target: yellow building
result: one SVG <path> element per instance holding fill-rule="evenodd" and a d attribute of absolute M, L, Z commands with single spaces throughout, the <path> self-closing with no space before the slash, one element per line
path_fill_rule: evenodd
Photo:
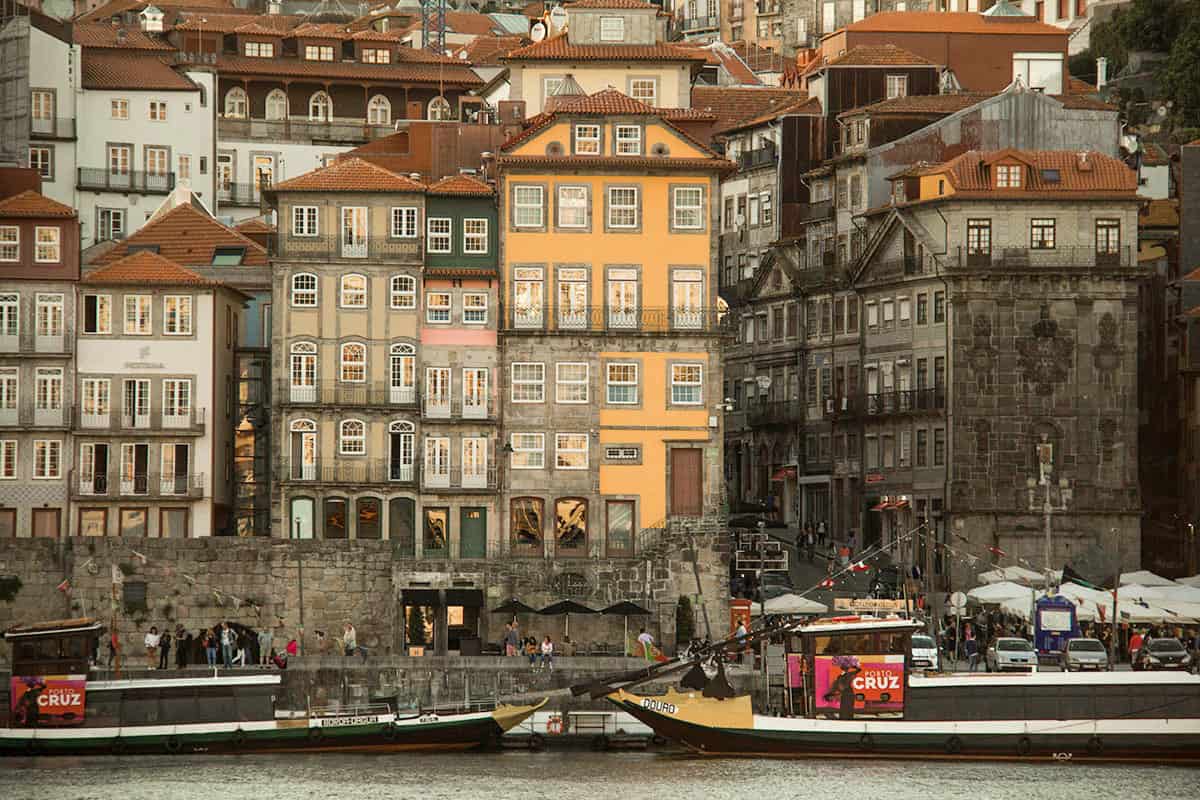
<path fill-rule="evenodd" d="M 502 403 L 506 458 L 502 483 L 510 553 L 551 557 L 622 557 L 636 555 L 647 531 L 658 531 L 670 516 L 701 516 L 717 511 L 722 500 L 721 357 L 716 278 L 718 176 L 733 166 L 644 104 L 612 89 L 584 97 L 566 98 L 502 148 L 497 160 L 503 269 L 501 363 L 505 381 Z"/>

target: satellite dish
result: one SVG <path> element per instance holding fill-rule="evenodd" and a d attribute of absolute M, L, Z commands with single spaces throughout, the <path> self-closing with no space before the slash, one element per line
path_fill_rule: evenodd
<path fill-rule="evenodd" d="M 556 34 L 562 30 L 567 24 L 568 15 L 564 8 L 560 6 L 555 6 L 551 11 L 549 15 L 549 23 L 551 32 Z"/>
<path fill-rule="evenodd" d="M 540 42 L 547 36 L 546 23 L 539 21 L 532 24 L 530 28 L 530 39 L 534 42 Z"/>

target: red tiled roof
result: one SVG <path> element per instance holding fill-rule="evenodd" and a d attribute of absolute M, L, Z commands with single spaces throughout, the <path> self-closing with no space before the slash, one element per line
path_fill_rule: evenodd
<path fill-rule="evenodd" d="M 289 38 L 305 38 L 343 40 L 352 33 L 346 25 L 337 23 L 316 23 L 306 22 L 292 29 Z"/>
<path fill-rule="evenodd" d="M 378 31 L 370 28 L 366 28 L 355 32 L 348 37 L 350 40 L 392 43 L 400 43 L 403 38 L 403 34 L 398 31 Z"/>
<path fill-rule="evenodd" d="M 815 97 L 802 96 L 797 98 L 792 102 L 776 107 L 758 116 L 726 128 L 722 132 L 724 133 L 755 126 L 766 123 L 787 114 L 815 115 L 820 116 L 822 112 L 819 98 Z"/>
<path fill-rule="evenodd" d="M 493 37 L 487 36 L 477 37 L 457 50 L 454 55 L 461 58 L 463 53 L 467 62 L 476 66 L 499 66 L 502 57 L 528 43 L 526 38 L 518 35 Z"/>
<path fill-rule="evenodd" d="M 226 56 L 218 59 L 217 65 L 218 73 L 227 74 L 359 79 L 400 83 L 446 84 L 454 88 L 461 88 L 482 85 L 482 80 L 465 63 L 410 48 L 396 48 L 394 64 L 368 64 L 353 62 L 319 62 L 290 58 L 272 59 L 238 56 Z"/>
<path fill-rule="evenodd" d="M 729 45 L 719 42 L 703 46 L 680 42 L 674 45 L 680 48 L 692 50 L 697 54 L 704 57 L 706 65 L 719 67 L 724 70 L 735 83 L 741 85 L 761 85 L 761 81 L 754 72 Z"/>
<path fill-rule="evenodd" d="M 1111 104 L 1087 95 L 1051 95 L 1054 99 L 1059 101 L 1065 108 L 1077 110 L 1109 110 L 1114 111 L 1118 110 L 1116 106 Z"/>
<path fill-rule="evenodd" d="M 139 245 L 157 245 L 159 255 L 175 263 L 205 266 L 211 263 L 214 247 L 246 247 L 242 263 L 246 266 L 267 266 L 268 254 L 263 247 L 237 230 L 228 227 L 188 202 L 171 209 L 161 216 L 145 224 L 137 231 L 97 259 L 98 264 L 110 264 L 128 255 L 130 248 Z"/>
<path fill-rule="evenodd" d="M 832 58 L 827 62 L 826 66 L 853 66 L 857 67 L 866 66 L 933 66 L 933 62 L 904 49 L 891 44 L 881 45 L 862 45 L 856 46 L 844 53 Z"/>
<path fill-rule="evenodd" d="M 463 34 L 469 34 L 479 36 L 489 36 L 500 30 L 496 24 L 488 15 L 474 12 L 447 11 L 445 15 L 447 30 Z"/>
<path fill-rule="evenodd" d="M 239 9 L 229 0 L 156 0 L 152 3 L 148 0 L 113 0 L 79 17 L 76 21 L 104 21 L 128 11 L 139 11 L 152 4 L 165 12 L 178 12 L 199 9 L 211 9 L 220 13 L 254 13 Z"/>
<path fill-rule="evenodd" d="M 74 43 L 86 48 L 118 48 L 128 50 L 174 51 L 174 47 L 167 42 L 137 29 L 118 28 L 106 23 L 94 23 L 78 22 L 72 25 L 72 35 Z"/>
<path fill-rule="evenodd" d="M 258 217 L 254 217 L 236 224 L 234 228 L 237 232 L 248 235 L 251 234 L 271 234 L 275 233 L 275 227 L 269 224 L 263 219 Z"/>
<path fill-rule="evenodd" d="M 805 95 L 795 90 L 772 87 L 744 87 L 696 86 L 692 88 L 691 107 L 716 115 L 714 131 L 718 133 L 732 128 L 745 121 L 762 115 L 772 110 L 794 102 Z"/>
<path fill-rule="evenodd" d="M 87 284 L 96 284 L 100 283 L 172 286 L 180 285 L 217 287 L 223 286 L 222 282 L 207 279 L 156 253 L 140 251 L 119 259 L 84 276 L 81 282 Z"/>
<path fill-rule="evenodd" d="M 306 191 L 342 191 L 357 192 L 380 191 L 424 192 L 425 185 L 408 177 L 394 173 L 359 157 L 352 157 L 338 160 L 327 166 L 285 181 L 276 185 L 273 190 Z"/>
<path fill-rule="evenodd" d="M 626 172 L 644 169 L 694 171 L 731 171 L 737 168 L 733 162 L 719 158 L 690 158 L 610 156 L 573 156 L 508 155 L 497 157 L 498 164 L 505 167 L 574 170 L 618 171 Z"/>
<path fill-rule="evenodd" d="M 1177 228 L 1179 224 L 1179 199 L 1153 199 L 1139 209 L 1139 218 L 1138 223 L 1140 228 Z"/>
<path fill-rule="evenodd" d="M 275 31 L 282 36 L 303 21 L 303 17 L 296 15 L 265 15 L 238 13 L 220 13 L 188 12 L 185 19 L 174 24 L 173 30 L 186 31 L 232 33 L 242 26 L 251 24 Z"/>
<path fill-rule="evenodd" d="M 428 187 L 428 193 L 434 195 L 473 196 L 492 196 L 494 192 L 491 186 L 475 178 L 465 175 L 456 175 L 444 178 L 434 183 Z"/>
<path fill-rule="evenodd" d="M 657 11 L 659 7 L 640 0 L 574 0 L 564 4 L 564 8 L 599 9 L 653 9 Z"/>
<path fill-rule="evenodd" d="M 659 42 L 652 45 L 571 45 L 566 34 L 562 33 L 510 52 L 503 60 L 518 61 L 538 61 L 549 60 L 635 62 L 639 61 L 690 62 L 703 62 L 706 58 L 692 49 Z"/>
<path fill-rule="evenodd" d="M 1142 159 L 1142 164 L 1146 166 L 1161 166 L 1169 163 L 1169 157 L 1167 151 L 1161 146 L 1153 142 L 1144 144 Z"/>
<path fill-rule="evenodd" d="M 156 54 L 147 54 L 137 51 L 111 50 L 86 48 L 82 56 L 81 83 L 87 89 L 196 90 L 196 85 L 185 76 L 171 67 L 167 57 Z"/>
<path fill-rule="evenodd" d="M 845 27 L 846 32 L 928 32 L 988 34 L 1052 35 L 1063 38 L 1065 44 L 1069 31 L 1039 21 L 1031 17 L 987 17 L 974 12 L 894 11 L 877 13 Z"/>
<path fill-rule="evenodd" d="M 238 34 L 245 35 L 265 36 L 277 38 L 281 38 L 285 36 L 286 32 L 278 28 L 274 28 L 263 25 L 257 20 L 253 20 L 235 28 L 234 32 Z"/>
<path fill-rule="evenodd" d="M 1013 196 L 1028 197 L 1030 193 L 1062 195 L 1067 194 L 1095 195 L 1100 194 L 1117 194 L 1135 197 L 1138 185 L 1137 174 L 1119 160 L 1100 153 L 1088 152 L 1085 160 L 1077 151 L 1028 151 L 1008 149 L 994 152 L 969 151 L 943 164 L 930 166 L 924 174 L 945 172 L 957 193 L 981 192 L 993 196 Z M 1017 189 L 992 189 L 988 166 L 1006 160 L 1014 160 L 1029 164 L 1032 168 L 1027 173 L 1025 185 Z M 1045 181 L 1042 170 L 1058 170 L 1060 180 L 1056 182 Z"/>
<path fill-rule="evenodd" d="M 57 217 L 68 218 L 76 216 L 76 211 L 72 208 L 31 190 L 27 190 L 0 201 L 0 217 L 21 217 L 38 218 Z"/>
<path fill-rule="evenodd" d="M 656 109 L 610 87 L 590 95 L 578 96 L 561 96 L 553 98 L 555 102 L 554 109 L 555 113 L 598 114 L 654 114 Z"/>

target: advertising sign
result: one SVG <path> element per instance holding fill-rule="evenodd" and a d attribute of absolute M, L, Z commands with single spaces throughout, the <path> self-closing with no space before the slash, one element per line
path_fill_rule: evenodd
<path fill-rule="evenodd" d="M 904 654 L 892 655 L 862 655 L 816 656 L 814 665 L 815 705 L 818 709 L 841 709 L 848 689 L 853 695 L 853 710 L 857 712 L 902 711 L 904 703 Z"/>
<path fill-rule="evenodd" d="M 86 675 L 59 675 L 55 676 L 15 676 L 11 678 L 11 719 L 14 727 L 38 727 L 80 725 L 84 722 Z"/>
<path fill-rule="evenodd" d="M 903 599 L 891 599 L 834 597 L 834 609 L 840 611 L 873 612 L 898 612 L 911 611 L 911 602 Z"/>
<path fill-rule="evenodd" d="M 801 654 L 795 653 L 788 653 L 786 661 L 787 665 L 786 684 L 788 688 L 803 688 L 803 683 L 802 677 L 803 673 L 803 658 Z"/>

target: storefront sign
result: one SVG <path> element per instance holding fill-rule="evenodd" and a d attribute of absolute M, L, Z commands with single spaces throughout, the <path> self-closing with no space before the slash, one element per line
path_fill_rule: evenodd
<path fill-rule="evenodd" d="M 15 676 L 11 678 L 10 694 L 11 700 L 11 719 L 14 727 L 38 727 L 80 725 L 84 722 L 86 675 L 59 675 L 55 676 Z"/>
<path fill-rule="evenodd" d="M 911 602 L 903 599 L 850 598 L 834 598 L 834 609 L 840 611 L 859 611 L 863 612 L 870 611 L 880 612 L 884 611 L 895 612 L 911 611 Z"/>
<path fill-rule="evenodd" d="M 857 712 L 902 711 L 904 703 L 904 654 L 894 655 L 865 655 L 817 656 L 814 663 L 815 683 L 815 706 L 820 709 L 838 709 L 842 706 L 843 693 L 848 690 L 854 694 L 853 708 Z"/>

